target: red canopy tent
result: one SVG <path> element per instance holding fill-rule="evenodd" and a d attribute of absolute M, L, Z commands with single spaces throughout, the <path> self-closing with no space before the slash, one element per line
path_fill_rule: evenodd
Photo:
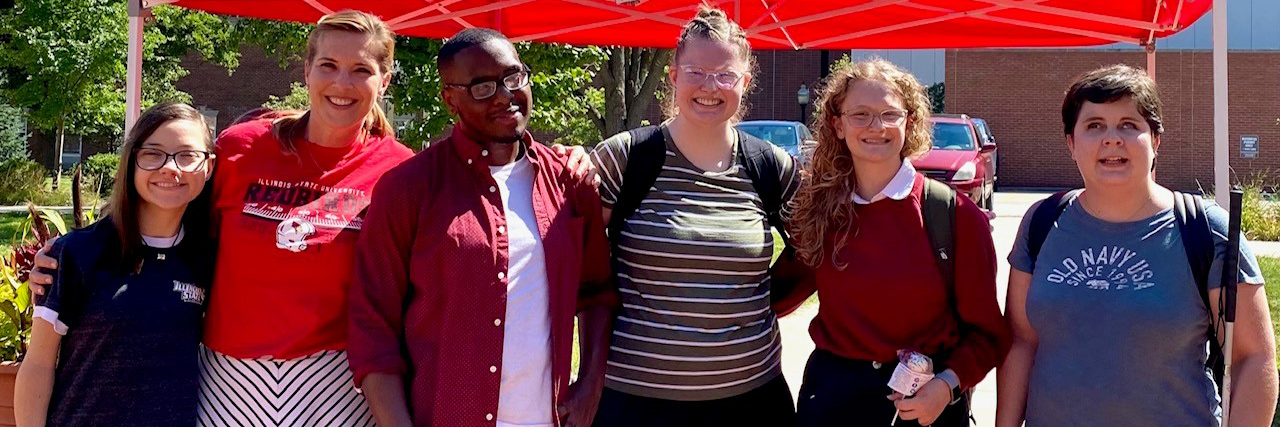
<path fill-rule="evenodd" d="M 942 48 L 1082 46 L 1121 42 L 1144 44 L 1187 27 L 1210 9 L 1210 1 L 1105 0 L 711 0 L 747 30 L 756 49 Z M 376 13 L 402 35 L 443 38 L 469 27 L 496 28 L 513 39 L 588 45 L 615 45 L 645 47 L 673 47 L 681 25 L 695 14 L 700 2 L 692 0 L 402 0 L 398 1 L 340 0 L 164 0 L 144 3 L 169 4 L 216 13 L 303 22 L 316 22 L 322 15 L 350 8 Z"/>
<path fill-rule="evenodd" d="M 1211 9 L 1223 12 L 1214 15 L 1215 141 L 1215 188 L 1228 188 L 1225 0 L 705 0 L 721 8 L 745 28 L 755 49 L 857 49 L 970 48 L 1023 47 L 1077 47 L 1121 42 L 1147 46 L 1149 72 L 1154 72 L 1154 41 L 1188 27 Z M 559 42 L 573 44 L 672 48 L 683 23 L 695 14 L 702 0 L 131 0 L 126 129 L 136 118 L 140 106 L 142 18 L 145 8 L 166 4 L 222 14 L 311 23 L 336 10 L 355 9 L 377 14 L 402 35 L 443 38 L 469 27 L 497 28 L 515 41 Z"/>

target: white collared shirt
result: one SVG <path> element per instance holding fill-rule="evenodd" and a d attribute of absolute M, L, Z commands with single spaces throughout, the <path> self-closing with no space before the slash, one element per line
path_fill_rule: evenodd
<path fill-rule="evenodd" d="M 855 191 L 852 195 L 853 202 L 857 204 L 870 204 L 886 198 L 897 200 L 902 200 L 909 196 L 913 188 L 916 175 L 916 171 L 911 163 L 909 159 L 903 159 L 901 167 L 885 188 L 878 193 L 869 200 L 863 198 Z"/>

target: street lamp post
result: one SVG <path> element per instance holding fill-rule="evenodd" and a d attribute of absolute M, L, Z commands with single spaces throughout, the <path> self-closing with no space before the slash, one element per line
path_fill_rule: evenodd
<path fill-rule="evenodd" d="M 807 123 L 805 112 L 810 99 L 810 92 L 805 84 L 801 84 L 796 94 L 797 96 L 797 101 L 800 106 L 800 123 Z"/>

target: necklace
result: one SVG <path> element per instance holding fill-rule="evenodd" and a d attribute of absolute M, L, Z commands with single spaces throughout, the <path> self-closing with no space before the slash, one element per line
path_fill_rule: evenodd
<path fill-rule="evenodd" d="M 1145 202 L 1136 209 L 1126 216 L 1116 221 L 1104 220 L 1110 222 L 1129 222 L 1135 220 L 1138 215 L 1142 213 L 1142 211 L 1152 204 L 1152 197 L 1146 197 Z M 1078 197 L 1083 207 L 1088 213 L 1096 218 L 1103 219 L 1103 215 L 1095 208 L 1091 207 L 1087 197 L 1088 193 L 1087 190 Z"/>

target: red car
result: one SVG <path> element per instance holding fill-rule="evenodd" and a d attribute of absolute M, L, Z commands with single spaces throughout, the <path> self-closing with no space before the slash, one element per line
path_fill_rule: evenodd
<path fill-rule="evenodd" d="M 932 117 L 933 127 L 933 147 L 928 153 L 913 162 L 916 169 L 929 177 L 949 184 L 972 199 L 980 207 L 989 211 L 993 209 L 992 201 L 995 185 L 995 162 L 996 144 L 982 137 L 973 120 L 962 114 L 937 114 Z"/>

